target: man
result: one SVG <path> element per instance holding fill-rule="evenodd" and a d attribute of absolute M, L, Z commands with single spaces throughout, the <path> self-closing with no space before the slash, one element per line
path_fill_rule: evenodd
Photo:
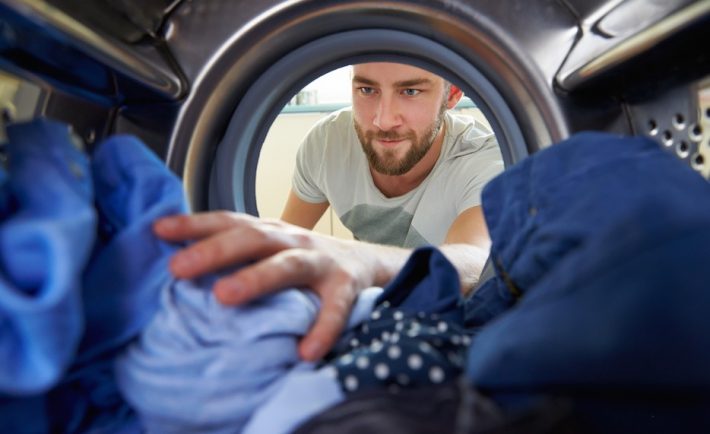
<path fill-rule="evenodd" d="M 480 188 L 503 168 L 495 140 L 483 140 L 475 133 L 468 147 L 460 140 L 472 131 L 450 119 L 445 110 L 455 107 L 463 92 L 436 75 L 412 66 L 387 63 L 371 63 L 353 66 L 353 125 L 363 150 L 368 156 L 367 169 L 358 175 L 340 176 L 351 191 L 371 182 L 384 203 L 400 200 L 403 196 L 427 193 L 430 184 L 434 185 L 421 209 L 432 211 L 422 222 L 431 228 L 444 227 L 444 234 L 421 229 L 423 240 L 409 235 L 399 236 L 399 240 L 416 239 L 413 244 L 436 243 L 459 272 L 463 292 L 468 292 L 477 281 L 488 254 L 490 243 L 480 205 Z M 157 235 L 169 241 L 198 240 L 173 256 L 170 269 L 178 278 L 192 278 L 238 263 L 250 264 L 218 280 L 214 287 L 216 297 L 224 304 L 236 305 L 287 287 L 309 287 L 321 297 L 322 306 L 314 325 L 299 346 L 300 355 L 307 360 L 318 360 L 330 349 L 343 329 L 354 300 L 362 289 L 372 286 L 384 286 L 396 275 L 411 253 L 410 249 L 364 241 L 342 240 L 308 231 L 331 203 L 339 214 L 343 212 L 337 195 L 320 194 L 310 183 L 315 177 L 304 172 L 294 182 L 297 190 L 291 194 L 283 214 L 284 221 L 264 220 L 236 213 L 214 212 L 160 219 L 153 227 Z M 470 148 L 483 153 L 490 166 L 484 175 L 468 172 L 475 181 L 461 185 L 458 177 L 448 178 L 449 171 L 455 173 L 458 165 L 477 155 Z M 438 212 L 451 204 L 442 204 L 441 197 L 459 188 L 453 197 L 463 196 L 446 223 Z M 380 220 L 354 219 L 356 228 L 387 224 Z M 413 224 L 397 230 L 402 233 L 421 230 L 414 211 Z M 349 115 L 344 111 L 329 118 L 337 123 Z M 302 152 L 300 165 L 313 157 L 307 149 Z M 346 187 L 340 186 L 340 195 L 353 195 Z M 336 171 L 324 177 L 332 180 L 339 175 Z M 404 205 L 404 212 L 418 207 Z M 302 186 L 305 199 L 297 194 Z M 472 170 L 464 164 L 461 171 Z M 337 146 L 337 140 L 326 146 Z M 372 241 L 369 234 L 362 239 Z"/>
<path fill-rule="evenodd" d="M 329 205 L 358 240 L 404 247 L 417 247 L 422 245 L 463 242 L 485 246 L 485 230 L 480 211 L 480 192 L 484 184 L 502 169 L 500 151 L 493 134 L 476 126 L 470 117 L 456 116 L 447 112 L 461 100 L 462 91 L 427 71 L 407 65 L 388 63 L 367 63 L 353 66 L 352 83 L 352 109 L 343 110 L 326 117 L 311 130 L 299 150 L 292 190 L 282 216 L 284 221 L 312 229 Z"/>

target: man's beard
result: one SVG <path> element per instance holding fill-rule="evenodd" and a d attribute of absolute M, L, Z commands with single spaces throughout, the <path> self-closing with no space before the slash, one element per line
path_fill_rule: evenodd
<path fill-rule="evenodd" d="M 410 170 L 427 154 L 438 134 L 443 123 L 446 106 L 445 101 L 441 107 L 436 119 L 429 127 L 420 139 L 412 129 L 401 135 L 393 131 L 364 131 L 358 123 L 354 120 L 354 127 L 368 161 L 373 170 L 384 175 L 396 176 L 404 174 Z M 384 140 L 408 140 L 413 144 L 402 159 L 398 160 L 394 150 L 384 149 L 382 156 L 376 152 L 372 143 L 373 139 Z"/>

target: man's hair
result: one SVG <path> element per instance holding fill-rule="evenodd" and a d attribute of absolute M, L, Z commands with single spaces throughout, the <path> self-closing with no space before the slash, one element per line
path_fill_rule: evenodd
<path fill-rule="evenodd" d="M 452 83 L 447 80 L 444 80 L 444 88 L 442 104 L 442 111 L 446 110 L 446 106 L 448 98 L 452 85 Z"/>

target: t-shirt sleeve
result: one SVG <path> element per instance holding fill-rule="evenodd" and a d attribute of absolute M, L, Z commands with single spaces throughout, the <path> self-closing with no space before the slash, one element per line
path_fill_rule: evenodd
<path fill-rule="evenodd" d="M 469 208 L 481 205 L 481 194 L 486 184 L 504 170 L 504 165 L 501 153 L 499 147 L 495 138 L 491 137 L 490 142 L 485 147 L 474 154 L 475 158 L 470 159 L 466 164 L 462 165 L 461 169 L 463 169 L 459 174 L 462 184 L 465 185 L 457 199 L 456 208 L 457 215 Z"/>
<path fill-rule="evenodd" d="M 310 130 L 297 151 L 296 162 L 292 183 L 292 189 L 299 198 L 310 203 L 320 203 L 327 202 L 327 198 L 322 184 L 324 166 L 324 158 L 326 143 L 323 130 L 324 130 L 323 123 L 319 122 Z"/>

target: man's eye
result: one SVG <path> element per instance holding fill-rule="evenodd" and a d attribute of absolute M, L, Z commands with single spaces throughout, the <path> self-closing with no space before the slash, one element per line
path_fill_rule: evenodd
<path fill-rule="evenodd" d="M 421 91 L 417 89 L 405 89 L 404 91 L 403 89 L 403 94 L 407 96 L 414 96 L 418 95 Z"/>
<path fill-rule="evenodd" d="M 362 87 L 358 88 L 359 92 L 364 95 L 370 95 L 375 93 L 375 89 L 370 87 Z"/>

